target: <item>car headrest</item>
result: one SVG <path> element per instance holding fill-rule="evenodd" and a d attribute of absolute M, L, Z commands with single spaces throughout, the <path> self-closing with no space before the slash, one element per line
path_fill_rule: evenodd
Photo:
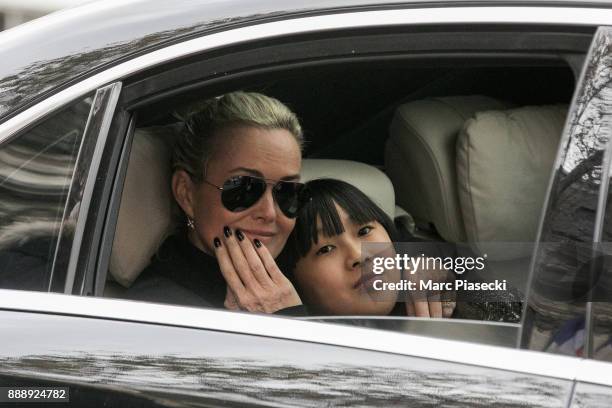
<path fill-rule="evenodd" d="M 568 109 L 567 105 L 525 107 L 509 110 L 480 112 L 466 122 L 459 136 L 457 146 L 457 169 L 458 189 L 467 240 L 478 243 L 501 242 L 531 242 L 535 239 L 544 200 Z M 498 259 L 510 259 L 531 254 L 505 252 L 494 256 Z M 531 248 L 524 245 L 525 250 L 529 252 Z"/>
<path fill-rule="evenodd" d="M 171 147 L 179 128 L 174 125 L 135 129 L 118 217 L 109 267 L 109 271 L 113 279 L 125 287 L 129 287 L 148 263 L 163 240 L 173 229 L 173 198 L 170 185 L 171 181 Z"/>
<path fill-rule="evenodd" d="M 395 216 L 395 195 L 393 186 L 387 175 L 377 168 L 373 166 L 359 162 L 344 160 L 318 159 L 304 159 L 302 163 L 301 180 L 305 182 L 311 180 L 321 178 L 332 178 L 341 180 L 351 184 L 359 189 L 364 193 L 372 200 L 393 220 Z"/>
<path fill-rule="evenodd" d="M 124 287 L 129 287 L 148 264 L 161 243 L 175 228 L 174 204 L 170 185 L 171 181 L 171 147 L 180 128 L 175 125 L 161 127 L 141 128 L 136 130 L 134 134 L 114 239 L 109 269 L 112 278 Z M 356 162 L 341 160 L 304 159 L 302 165 L 302 179 L 306 181 L 316 178 L 337 178 L 355 185 L 380 206 L 393 220 L 395 209 L 394 189 L 390 181 L 383 172 L 372 166 Z"/>
<path fill-rule="evenodd" d="M 455 161 L 457 137 L 465 121 L 470 118 L 478 111 L 508 108 L 507 104 L 485 96 L 455 96 L 432 98 L 410 102 L 398 107 L 390 124 L 390 135 L 385 147 L 385 168 L 397 192 L 396 199 L 398 204 L 412 215 L 418 224 L 425 225 L 432 224 L 440 236 L 451 242 L 464 242 L 466 237 L 463 224 L 457 189 L 456 165 Z"/>

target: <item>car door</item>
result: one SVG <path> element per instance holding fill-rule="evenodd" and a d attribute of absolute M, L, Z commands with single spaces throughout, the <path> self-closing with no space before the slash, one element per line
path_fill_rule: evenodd
<path fill-rule="evenodd" d="M 511 407 L 528 406 L 565 407 L 571 388 L 571 375 L 578 360 L 568 357 L 360 328 L 243 313 L 152 304 L 139 302 L 23 292 L 0 291 L 0 330 L 3 334 L 0 355 L 0 384 L 4 387 L 67 387 L 73 406 L 90 406 L 104 403 L 113 406 L 262 406 L 434 406 Z"/>
<path fill-rule="evenodd" d="M 610 185 L 612 142 L 612 87 L 611 83 L 612 57 L 612 28 L 602 26 L 594 37 L 573 101 L 549 193 L 532 267 L 530 289 L 522 327 L 522 346 L 529 349 L 610 362 L 612 316 L 610 312 L 610 221 L 609 212 L 612 207 Z M 612 387 L 612 376 L 608 371 L 596 373 L 577 373 L 575 391 L 571 407 L 595 407 L 609 405 Z"/>

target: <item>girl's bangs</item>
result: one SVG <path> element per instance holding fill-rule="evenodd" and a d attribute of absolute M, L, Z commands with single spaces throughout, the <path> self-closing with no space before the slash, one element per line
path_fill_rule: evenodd
<path fill-rule="evenodd" d="M 309 182 L 309 187 L 311 194 L 310 201 L 306 204 L 298 218 L 295 229 L 297 249 L 300 257 L 305 256 L 310 250 L 313 244 L 317 244 L 319 240 L 319 232 L 328 237 L 340 235 L 344 232 L 345 228 L 337 211 L 336 204 L 346 212 L 350 220 L 359 225 L 374 221 L 386 224 L 376 205 L 364 194 L 356 188 L 346 183 L 335 180 L 322 179 Z"/>

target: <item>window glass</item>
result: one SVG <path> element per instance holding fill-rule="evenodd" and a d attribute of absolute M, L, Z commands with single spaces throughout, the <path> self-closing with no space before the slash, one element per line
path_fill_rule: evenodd
<path fill-rule="evenodd" d="M 77 157 L 92 101 L 89 96 L 55 114 L 50 118 L 0 146 L 0 288 L 47 291 L 54 265 L 59 234 L 70 234 L 74 225 L 62 220 L 70 218 L 71 206 L 67 201 Z"/>
<path fill-rule="evenodd" d="M 608 118 L 612 108 L 610 77 L 612 47 L 608 30 L 600 30 L 596 35 L 569 115 L 568 134 L 569 138 L 555 175 L 542 230 L 530 290 L 522 343 L 528 348 L 570 355 L 586 356 L 586 312 L 590 299 L 591 277 L 599 239 L 595 235 L 599 197 L 602 181 L 602 168 L 610 136 Z"/>
<path fill-rule="evenodd" d="M 612 201 L 611 176 L 612 152 L 609 146 L 604 155 L 604 171 L 602 177 L 604 184 L 602 191 L 603 201 L 603 220 L 600 237 L 595 239 L 600 242 L 597 246 L 594 260 L 586 270 L 587 276 L 587 284 L 584 288 L 589 289 L 590 299 L 590 321 L 592 329 L 589 344 L 590 356 L 599 360 L 612 361 L 612 257 Z M 612 29 L 602 29 L 596 45 L 599 55 L 599 66 L 593 74 L 596 83 L 600 85 L 597 93 L 593 94 L 593 98 L 597 103 L 593 109 L 602 126 L 602 132 L 610 133 L 610 121 L 602 122 L 612 114 L 612 89 L 610 85 L 612 62 Z"/>
<path fill-rule="evenodd" d="M 610 201 L 608 201 L 606 212 L 606 223 L 603 240 L 607 240 L 601 245 L 599 254 L 601 262 L 595 263 L 593 274 L 594 281 L 591 308 L 592 329 L 591 342 L 591 353 L 592 357 L 598 360 L 608 361 L 612 362 L 612 259 L 610 256 L 612 253 L 612 246 L 609 239 L 611 218 L 610 220 Z"/>

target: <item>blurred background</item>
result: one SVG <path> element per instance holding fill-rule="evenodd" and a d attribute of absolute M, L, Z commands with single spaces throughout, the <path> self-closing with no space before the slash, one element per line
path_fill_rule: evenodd
<path fill-rule="evenodd" d="M 13 27 L 44 15 L 61 9 L 75 6 L 84 3 L 91 2 L 91 0 L 0 0 L 0 31 Z"/>

